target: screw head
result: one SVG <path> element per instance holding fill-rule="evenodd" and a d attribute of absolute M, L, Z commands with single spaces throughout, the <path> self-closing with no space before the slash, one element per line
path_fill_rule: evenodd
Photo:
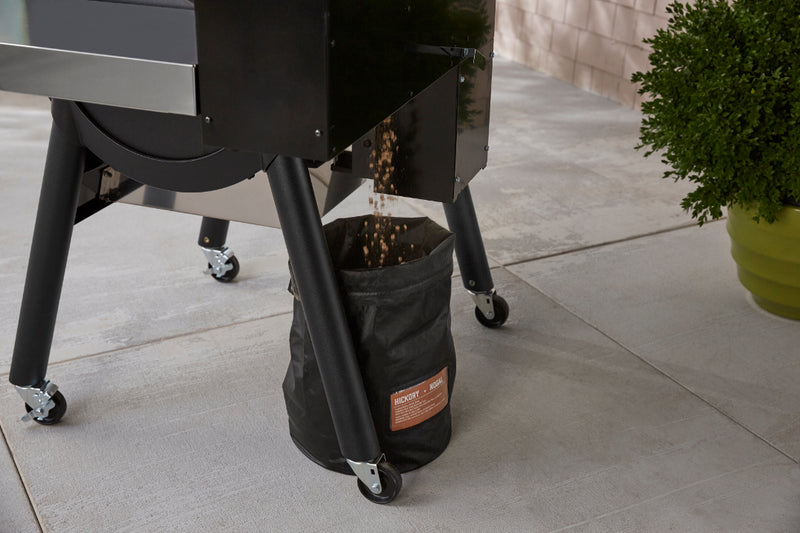
<path fill-rule="evenodd" d="M 203 119 L 206 124 L 210 124 L 213 120 L 212 117 L 208 116 L 205 116 L 204 119 Z"/>
<path fill-rule="evenodd" d="M 484 145 L 484 150 L 488 152 L 490 149 L 490 148 L 487 144 L 485 147 Z"/>
<path fill-rule="evenodd" d="M 459 82 L 463 83 L 465 81 L 465 77 L 463 76 L 459 76 Z"/>
<path fill-rule="evenodd" d="M 322 135 L 322 131 L 318 129 L 317 128 L 314 132 L 314 135 L 317 137 L 321 137 Z"/>
<path fill-rule="evenodd" d="M 210 238 L 207 236 L 206 235 L 203 239 L 203 241 L 206 245 L 207 244 L 210 242 Z"/>
<path fill-rule="evenodd" d="M 476 284 L 475 280 L 469 280 L 469 285 L 472 287 L 474 287 Z"/>

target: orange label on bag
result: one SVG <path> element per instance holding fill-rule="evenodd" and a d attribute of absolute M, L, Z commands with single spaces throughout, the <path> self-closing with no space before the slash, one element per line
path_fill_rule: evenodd
<path fill-rule="evenodd" d="M 391 408 L 391 430 L 396 431 L 408 428 L 418 424 L 432 417 L 447 406 L 449 397 L 448 392 L 447 367 L 431 378 L 419 384 L 395 393 L 390 396 Z"/>

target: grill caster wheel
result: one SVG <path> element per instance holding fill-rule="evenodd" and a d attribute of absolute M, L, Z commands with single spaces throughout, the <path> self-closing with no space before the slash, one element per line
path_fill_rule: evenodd
<path fill-rule="evenodd" d="M 229 263 L 233 267 L 220 276 L 212 273 L 212 277 L 217 281 L 224 283 L 230 282 L 239 274 L 240 266 L 237 258 L 234 256 L 227 260 L 225 264 L 228 265 Z M 211 269 L 211 264 L 209 264 L 207 268 Z"/>
<path fill-rule="evenodd" d="M 476 319 L 484 326 L 490 328 L 497 328 L 503 325 L 506 321 L 509 315 L 509 307 L 505 299 L 493 292 L 492 297 L 492 302 L 494 309 L 494 318 L 490 319 L 484 316 L 484 315 L 476 305 L 475 312 Z"/>
<path fill-rule="evenodd" d="M 65 398 L 61 392 L 57 391 L 52 397 L 52 400 L 55 404 L 46 417 L 31 417 L 34 421 L 42 425 L 53 425 L 59 422 L 65 414 L 67 408 L 67 404 Z M 34 409 L 26 403 L 25 405 L 26 411 L 29 413 Z"/>
<path fill-rule="evenodd" d="M 392 502 L 398 495 L 402 487 L 402 478 L 398 469 L 390 463 L 383 461 L 377 465 L 379 478 L 382 486 L 382 491 L 378 494 L 371 492 L 361 480 L 357 480 L 358 488 L 364 497 L 374 503 L 381 504 L 386 504 Z"/>

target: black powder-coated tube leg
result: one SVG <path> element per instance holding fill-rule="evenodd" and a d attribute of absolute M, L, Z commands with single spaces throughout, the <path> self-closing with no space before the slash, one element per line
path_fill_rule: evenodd
<path fill-rule="evenodd" d="M 85 157 L 85 149 L 81 146 L 71 122 L 66 102 L 53 100 L 53 115 L 63 118 L 52 126 L 26 278 L 9 379 L 12 384 L 22 387 L 36 386 L 45 379 L 76 211 Z"/>
<path fill-rule="evenodd" d="M 201 247 L 210 248 L 220 248 L 224 246 L 226 241 L 230 222 L 227 220 L 218 219 L 210 217 L 203 217 L 202 220 L 198 243 Z"/>
<path fill-rule="evenodd" d="M 145 186 L 143 203 L 148 206 L 161 208 L 169 210 L 173 210 L 175 206 L 177 198 L 177 193 L 173 191 L 169 191 L 151 186 Z"/>
<path fill-rule="evenodd" d="M 295 288 L 302 302 L 322 381 L 342 455 L 349 460 L 363 462 L 374 461 L 381 453 L 343 306 L 341 296 L 326 243 L 307 168 L 302 159 L 278 156 L 267 170 L 270 184 L 292 268 Z"/>
<path fill-rule="evenodd" d="M 443 204 L 449 228 L 456 236 L 455 246 L 456 254 L 464 286 L 468 290 L 472 292 L 486 292 L 494 289 L 493 281 L 469 187 L 465 187 L 454 202 Z"/>

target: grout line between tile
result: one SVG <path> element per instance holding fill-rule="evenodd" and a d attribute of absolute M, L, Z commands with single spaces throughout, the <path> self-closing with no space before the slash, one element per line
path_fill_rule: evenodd
<path fill-rule="evenodd" d="M 598 327 L 574 312 L 562 303 L 504 267 L 502 268 L 516 279 L 527 285 L 564 310 L 627 352 L 658 373 L 674 383 L 712 409 L 765 444 L 772 449 L 796 464 L 800 464 L 800 460 L 796 459 L 729 414 L 664 371 Z"/>
<path fill-rule="evenodd" d="M 49 363 L 48 368 L 54 367 L 63 364 L 82 360 L 90 358 L 103 356 L 126 350 L 144 347 L 153 344 L 205 333 L 216 330 L 234 326 L 242 325 L 270 318 L 291 314 L 294 312 L 292 310 L 283 312 L 227 324 L 203 329 L 190 331 L 170 336 L 163 337 L 146 341 L 140 343 L 78 356 L 51 362 Z M 10 376 L 9 372 L 0 373 L 0 381 L 7 382 Z M 498 263 L 496 266 L 491 267 L 492 270 L 502 269 L 504 267 Z M 460 271 L 453 274 L 453 279 L 457 279 L 461 277 Z"/>
<path fill-rule="evenodd" d="M 590 518 L 586 520 L 549 531 L 549 533 L 558 533 L 590 524 L 597 520 L 606 518 L 652 502 L 662 500 L 671 496 L 713 480 L 720 479 L 729 475 L 747 471 L 752 468 L 764 465 L 769 465 L 772 461 L 764 461 L 749 465 L 730 471 L 726 472 L 685 485 L 672 490 L 634 503 Z"/>
<path fill-rule="evenodd" d="M 697 226 L 697 222 L 689 222 L 676 226 L 647 233 L 639 234 L 623 238 L 585 246 L 559 252 L 549 254 L 511 261 L 506 263 L 501 263 L 492 257 L 492 259 L 506 267 L 510 267 L 544 259 L 552 258 L 595 249 L 611 245 L 634 241 L 646 238 L 670 233 Z M 725 217 L 715 221 L 705 222 L 709 225 L 725 221 Z"/>
<path fill-rule="evenodd" d="M 205 333 L 234 326 L 238 326 L 271 318 L 292 314 L 292 311 L 288 311 L 236 322 L 229 323 L 224 325 L 211 327 L 203 329 L 190 331 L 170 336 L 153 339 L 137 344 L 130 345 L 89 354 L 82 355 L 49 363 L 48 368 L 55 367 L 64 364 L 91 358 L 104 356 L 118 352 L 142 347 L 163 342 Z M 7 373 L 0 376 L 10 376 Z"/>
<path fill-rule="evenodd" d="M 14 470 L 25 494 L 26 499 L 37 526 L 40 532 L 43 533 L 43 529 L 40 517 L 33 502 L 29 489 L 25 483 L 15 457 L 9 445 L 4 431 L 0 423 L 0 437 L 2 437 L 3 444 L 7 449 L 13 465 L 14 466 Z"/>

